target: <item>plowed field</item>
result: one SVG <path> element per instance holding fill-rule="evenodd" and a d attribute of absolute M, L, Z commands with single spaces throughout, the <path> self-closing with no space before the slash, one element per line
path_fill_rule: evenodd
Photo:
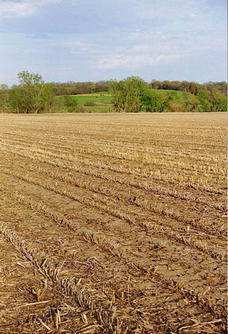
<path fill-rule="evenodd" d="M 0 115 L 0 333 L 109 333 L 122 334 L 139 333 L 226 333 L 226 236 L 226 117 L 224 113 L 174 114 L 102 114 Z"/>

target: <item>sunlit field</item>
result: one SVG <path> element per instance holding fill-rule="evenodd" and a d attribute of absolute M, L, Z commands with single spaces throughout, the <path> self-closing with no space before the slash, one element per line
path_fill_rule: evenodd
<path fill-rule="evenodd" d="M 52 114 L 26 115 L 0 114 L 0 247 L 1 251 L 0 274 L 0 333 L 120 333 L 226 333 L 226 133 L 226 113 L 195 113 L 123 114 L 112 113 L 108 114 Z"/>

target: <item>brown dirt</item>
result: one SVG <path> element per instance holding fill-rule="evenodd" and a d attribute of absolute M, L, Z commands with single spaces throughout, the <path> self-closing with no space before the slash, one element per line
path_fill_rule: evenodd
<path fill-rule="evenodd" d="M 196 114 L 122 114 L 0 115 L 0 244 L 1 250 L 0 273 L 0 333 L 163 333 L 226 333 L 226 238 L 226 117 L 225 113 Z"/>

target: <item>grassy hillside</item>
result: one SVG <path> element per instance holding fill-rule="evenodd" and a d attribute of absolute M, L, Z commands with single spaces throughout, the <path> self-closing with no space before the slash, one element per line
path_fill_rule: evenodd
<path fill-rule="evenodd" d="M 194 95 L 190 93 L 181 91 L 173 90 L 157 89 L 150 89 L 153 91 L 162 96 L 162 95 L 166 95 L 167 97 L 167 95 L 174 98 L 178 100 L 185 100 L 187 96 L 188 97 L 194 97 Z"/>
<path fill-rule="evenodd" d="M 111 104 L 112 102 L 112 96 L 110 95 L 96 94 L 87 94 L 85 95 L 78 95 L 74 97 L 79 101 L 79 105 L 84 105 L 88 103 L 103 104 Z"/>
<path fill-rule="evenodd" d="M 42 78 L 39 74 L 37 83 L 36 74 L 32 74 L 26 71 L 18 73 L 20 85 L 15 85 L 10 88 L 6 85 L 0 85 L 0 113 L 20 113 L 75 112 L 183 112 L 220 112 L 227 111 L 227 95 L 226 93 L 227 83 L 223 82 L 200 84 L 195 82 L 179 81 L 161 81 L 154 80 L 149 84 L 139 77 L 131 76 L 119 81 L 114 80 L 108 81 L 100 81 L 96 83 L 90 82 L 45 83 L 43 82 Z"/>
<path fill-rule="evenodd" d="M 65 96 L 55 96 L 54 101 L 53 112 L 65 112 L 69 111 L 74 112 L 110 112 L 114 111 L 113 104 L 113 96 L 108 92 L 100 92 L 98 93 L 71 95 L 72 100 L 77 103 L 77 107 L 69 110 L 66 105 Z M 187 92 L 174 90 L 155 89 L 151 89 L 161 100 L 170 97 L 168 109 L 162 110 L 165 111 L 177 112 L 188 111 L 200 111 L 200 101 L 197 96 Z"/>
<path fill-rule="evenodd" d="M 78 109 L 81 111 L 102 112 L 108 112 L 113 111 L 112 108 L 112 96 L 110 95 L 106 92 L 100 92 L 102 93 L 84 94 L 74 95 L 70 96 L 78 103 Z M 54 110 L 58 112 L 62 112 L 66 111 L 65 101 L 65 97 L 63 96 L 56 96 L 54 100 Z"/>
<path fill-rule="evenodd" d="M 82 107 L 86 110 L 93 112 L 108 112 L 112 111 L 112 106 L 113 98 L 111 94 L 107 92 L 101 92 L 97 93 L 73 95 L 72 94 L 73 99 L 78 102 L 79 107 Z M 192 94 L 179 91 L 169 90 L 163 90 L 151 89 L 152 91 L 156 91 L 158 95 L 165 96 L 163 95 L 168 96 L 167 95 L 172 97 L 176 100 L 182 100 L 182 101 L 186 99 L 186 96 L 193 96 Z M 54 108 L 55 110 L 61 112 L 65 110 L 64 103 L 64 96 L 57 96 L 55 97 Z"/>

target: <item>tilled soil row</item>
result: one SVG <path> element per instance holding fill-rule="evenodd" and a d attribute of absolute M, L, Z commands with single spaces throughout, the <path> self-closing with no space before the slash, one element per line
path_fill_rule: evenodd
<path fill-rule="evenodd" d="M 0 231 L 6 239 L 13 244 L 15 248 L 23 254 L 38 270 L 41 274 L 50 279 L 60 288 L 61 288 L 62 292 L 68 296 L 71 296 L 75 302 L 86 310 L 90 310 L 98 322 L 103 325 L 103 330 L 107 332 L 107 330 L 113 332 L 115 328 L 119 327 L 119 329 L 122 329 L 115 316 L 114 311 L 109 304 L 104 302 L 106 301 L 98 297 L 95 302 L 95 296 L 91 297 L 89 293 L 83 289 L 78 287 L 78 281 L 75 280 L 74 277 L 70 278 L 64 278 L 60 279 L 59 276 L 61 271 L 61 267 L 56 264 L 52 264 L 45 256 L 45 254 L 40 253 L 34 246 L 33 248 L 26 243 L 26 241 L 17 236 L 15 232 L 7 228 L 7 224 L 3 222 L 0 222 Z"/>
<path fill-rule="evenodd" d="M 126 313 L 127 309 L 116 311 L 109 303 L 99 296 L 97 301 L 95 295 L 89 292 L 87 287 L 86 292 L 77 286 L 79 282 L 74 277 L 70 278 L 61 278 L 61 267 L 53 263 L 35 248 L 30 246 L 23 240 L 17 236 L 15 232 L 7 228 L 5 223 L 1 222 L 0 229 L 5 238 L 9 241 L 30 261 L 38 268 L 39 272 L 53 281 L 62 291 L 66 295 L 72 297 L 75 302 L 86 310 L 90 310 L 92 314 L 96 319 L 102 328 L 102 333 L 151 333 L 151 330 L 154 329 L 152 322 L 149 326 L 148 318 L 147 320 L 148 328 L 146 325 L 145 319 L 150 314 L 143 314 L 137 306 L 137 311 L 140 315 L 140 319 L 135 322 L 133 317 Z M 197 318 L 197 323 L 200 324 L 207 318 L 205 325 L 219 324 L 222 331 L 225 329 L 225 323 L 222 319 L 224 316 L 224 311 L 216 305 L 207 305 L 203 299 L 182 287 L 176 285 L 176 282 L 167 281 L 156 275 L 155 278 L 159 280 L 162 284 L 164 286 L 175 293 L 180 292 L 185 298 L 189 299 L 203 309 L 209 309 L 218 316 L 218 313 L 222 318 L 207 320 L 210 318 L 206 313 L 200 320 L 199 313 L 195 310 Z M 119 319 L 125 310 L 125 319 L 132 319 L 131 324 L 123 320 L 118 320 L 117 315 L 119 312 Z M 188 309 L 191 310 L 190 316 L 193 316 L 194 307 L 192 306 Z M 185 319 L 186 321 L 187 306 L 185 302 Z M 140 325 L 143 319 L 145 324 Z M 138 307 L 141 303 L 137 300 Z M 170 311 L 170 308 L 169 308 L 164 311 Z M 186 326 L 179 326 L 180 329 Z M 137 323 L 137 328 L 135 327 L 135 323 Z M 96 326 L 96 324 L 90 327 Z M 180 330 L 177 327 L 176 330 Z"/>
<path fill-rule="evenodd" d="M 189 230 L 183 233 L 180 233 L 176 230 L 167 227 L 156 225 L 152 225 L 149 223 L 144 222 L 136 225 L 142 227 L 146 231 L 146 235 L 160 237 L 164 236 L 171 241 L 175 241 L 191 248 L 195 248 L 217 260 L 220 262 L 225 262 L 226 253 L 220 254 L 215 251 L 209 247 L 205 242 L 205 240 L 200 240 L 194 238 L 194 232 Z M 40 198 L 38 205 L 36 201 L 32 201 L 20 194 L 14 193 L 17 200 L 29 206 L 34 210 L 43 214 L 47 217 L 52 219 L 58 223 L 65 225 L 68 229 L 77 230 L 77 223 L 74 222 L 73 219 L 67 219 L 64 214 L 60 214 L 53 210 L 47 207 L 44 202 L 42 202 Z M 106 227 L 103 220 L 101 221 L 102 229 L 110 231 L 110 224 Z M 210 238 L 207 236 L 206 240 L 211 242 Z M 116 230 L 114 234 L 119 234 Z M 95 223 L 98 223 L 97 219 Z M 91 221 L 94 222 L 94 219 Z M 121 237 L 121 235 L 118 236 Z"/>
<path fill-rule="evenodd" d="M 112 172 L 125 175 L 129 177 L 138 177 L 147 179 L 152 177 L 154 181 L 165 185 L 169 184 L 169 186 L 175 187 L 178 183 L 183 189 L 193 191 L 200 192 L 204 193 L 207 192 L 213 195 L 225 195 L 225 191 L 217 188 L 217 180 L 214 182 L 216 187 L 214 187 L 202 184 L 203 181 L 198 184 L 192 181 L 190 176 L 188 182 L 185 181 L 183 177 L 179 177 L 179 171 L 176 179 L 173 170 L 171 174 L 165 171 L 161 175 L 161 172 L 153 171 L 156 167 L 148 171 L 140 165 L 137 167 L 133 168 L 129 164 L 128 166 L 124 166 L 121 159 L 117 162 L 115 158 L 109 159 L 106 163 L 103 158 L 96 157 L 93 153 L 84 155 L 79 155 L 75 153 L 67 154 L 58 150 L 55 152 L 50 151 L 39 148 L 30 148 L 28 144 L 27 151 L 32 151 L 35 155 L 40 154 L 61 159 L 59 160 L 67 161 L 72 164 L 79 162 L 82 164 L 88 164 L 100 169 L 103 169 Z M 25 149 L 25 146 L 18 145 L 13 147 L 20 149 Z M 8 147 L 8 148 L 13 146 L 10 144 L 2 143 L 2 145 Z M 93 162 L 91 164 L 91 157 L 92 159 Z M 95 163 L 94 161 L 100 161 Z M 216 175 L 218 176 L 218 172 Z"/>
<path fill-rule="evenodd" d="M 86 237 L 87 241 L 91 241 L 90 242 L 98 245 L 105 250 L 109 249 L 110 253 L 115 256 L 120 257 L 122 258 L 124 253 L 124 248 L 122 247 L 119 248 L 123 251 L 119 252 L 117 245 L 121 246 L 117 242 L 113 247 L 113 242 L 111 242 L 111 243 L 101 236 L 101 238 L 97 237 L 97 234 L 91 233 L 88 232 L 87 235 L 84 231 L 84 236 Z M 148 269 L 150 274 L 151 274 L 151 270 L 146 267 L 140 266 L 137 262 L 132 264 L 134 267 L 140 269 L 146 273 L 148 273 Z M 176 285 L 177 283 L 176 281 L 172 281 L 169 277 L 168 281 L 170 285 L 171 284 Z M 173 263 L 177 261 L 176 257 L 175 259 L 169 256 L 170 258 L 170 263 Z M 210 302 L 208 301 L 208 302 L 203 304 L 206 305 L 206 303 L 208 308 L 211 309 Z M 198 297 L 192 298 L 196 301 L 201 298 L 199 293 Z M 125 254 L 126 259 L 128 255 L 128 260 L 129 262 L 129 254 L 126 250 Z M 56 220 L 57 222 L 59 218 L 61 223 L 63 220 L 58 215 Z M 162 278 L 163 282 L 165 280 L 167 284 L 167 274 L 166 276 L 166 280 L 163 276 Z M 193 296 L 192 295 L 189 291 L 188 294 L 189 296 Z M 185 263 L 182 263 L 182 269 L 184 264 Z M 158 272 L 155 274 L 159 276 Z M 184 293 L 187 294 L 186 290 Z M 204 297 L 200 299 L 204 299 Z M 44 244 L 45 246 L 45 241 Z M 132 258 L 132 253 L 131 256 Z M 164 277 L 164 272 L 163 275 Z"/>
<path fill-rule="evenodd" d="M 225 131 L 222 114 L 212 114 L 202 117 L 198 114 L 186 115 L 110 115 L 37 115 L 29 117 L 22 115 L 1 116 L 0 133 L 0 165 L 3 172 L 0 181 L 1 185 L 0 212 L 2 244 L 6 255 L 2 260 L 7 281 L 5 285 L 5 313 L 9 326 L 5 328 L 13 333 L 16 324 L 23 325 L 21 333 L 44 331 L 75 333 L 135 334 L 170 333 L 226 333 L 226 306 L 225 233 Z M 12 295 L 17 293 L 15 286 L 17 267 L 20 279 L 25 269 L 25 281 L 21 280 L 16 299 L 16 307 L 18 312 L 25 303 L 33 313 L 18 313 L 18 324 L 11 308 Z M 8 267 L 7 247 L 12 248 L 9 252 L 19 263 Z M 12 293 L 6 293 L 12 283 Z M 28 292 L 22 283 L 31 287 Z"/>
<path fill-rule="evenodd" d="M 103 270 L 101 274 L 102 276 L 102 282 L 106 279 L 108 274 L 108 279 L 113 279 L 113 286 L 116 290 L 114 297 L 116 301 L 115 304 L 117 304 L 118 308 L 121 308 L 120 313 L 123 314 L 127 313 L 126 318 L 132 320 L 129 322 L 137 323 L 137 325 L 133 325 L 136 331 L 131 330 L 130 333 L 136 332 L 143 333 L 148 333 L 148 331 L 144 331 L 144 326 L 141 327 L 140 324 L 146 319 L 148 323 L 148 315 L 144 317 L 142 311 L 139 312 L 139 309 L 140 304 L 137 296 L 139 293 L 139 298 L 143 298 L 141 303 L 143 303 L 143 299 L 148 300 L 144 298 L 146 298 L 146 294 L 141 291 L 138 283 L 140 283 L 141 279 L 139 279 L 135 282 L 133 281 L 135 286 L 137 286 L 137 289 L 130 288 L 128 292 L 126 287 L 121 288 L 119 280 L 120 280 L 115 274 L 110 277 L 111 270 L 109 274 L 105 267 L 105 273 Z M 171 306 L 175 308 L 178 306 L 171 301 L 167 301 L 167 290 L 165 296 L 162 288 L 160 294 L 160 290 L 158 285 L 157 287 L 157 281 L 155 281 L 152 286 L 151 291 L 158 291 L 159 299 L 153 306 L 153 314 L 158 312 L 158 318 L 154 325 L 152 320 L 148 325 L 150 329 L 149 334 L 154 327 L 160 329 L 160 330 L 170 326 L 169 322 L 164 324 L 163 318 L 167 313 L 167 307 L 164 305 L 169 304 L 169 310 Z M 66 279 L 66 275 L 72 266 L 72 260 L 68 261 L 65 257 L 61 257 L 61 263 L 65 261 L 68 263 L 69 261 L 69 267 L 61 271 L 58 269 L 62 266 L 59 263 L 57 255 L 53 260 L 53 254 L 50 258 L 49 254 L 49 253 L 45 247 L 46 240 L 44 240 L 43 249 L 38 251 L 41 259 L 46 259 L 47 255 L 53 264 L 53 268 L 62 274 Z M 105 292 L 102 287 L 103 283 L 98 292 L 99 294 L 104 296 L 107 304 L 112 306 L 113 300 L 112 294 L 106 294 L 107 289 L 105 286 Z M 83 283 L 84 289 L 86 291 L 92 291 L 93 296 L 94 298 L 94 290 L 93 285 L 90 280 L 90 286 L 86 282 L 86 277 L 90 274 L 86 271 L 84 274 Z M 25 231 L 25 227 L 31 225 L 27 222 L 23 227 L 22 221 L 20 224 L 22 234 L 21 241 Z M 72 277 L 78 277 L 77 280 L 80 281 L 80 279 L 83 275 L 82 270 L 78 276 L 75 272 L 76 269 L 78 272 L 78 266 L 74 271 L 75 275 Z M 97 284 L 97 277 L 95 273 L 96 272 L 95 268 L 92 268 L 91 276 L 95 278 L 96 286 Z M 29 240 L 28 246 L 29 244 L 29 249 L 34 249 L 35 242 Z M 82 253 L 86 253 L 85 249 L 83 249 L 79 244 L 79 248 L 75 245 L 76 249 L 82 252 Z M 126 281 L 126 275 L 125 271 L 122 275 L 121 280 Z M 7 222 L 7 228 L 10 232 L 11 236 L 13 232 L 8 229 L 8 225 L 13 226 L 13 223 Z M 60 246 L 61 251 L 60 253 L 64 254 L 65 243 L 62 248 Z M 136 269 L 135 267 L 130 270 L 134 272 L 133 279 L 136 273 Z M 28 232 L 28 236 L 32 236 L 32 232 L 30 229 Z M 97 258 L 97 254 L 95 250 L 91 251 Z M 124 295 L 120 294 L 119 296 L 118 290 L 124 292 Z M 83 259 L 78 263 L 82 263 L 81 267 L 83 267 Z M 77 259 L 77 255 L 74 255 L 74 260 Z M 115 331 L 110 331 L 110 333 L 118 333 Z M 40 241 L 38 244 L 40 249 L 41 244 Z M 190 307 L 191 312 L 195 308 Z M 195 311 L 196 315 L 200 311 Z M 102 333 L 106 333 L 103 328 Z M 60 231 L 60 235 L 64 232 Z M 108 262 L 111 262 L 109 257 Z M 170 290 L 168 294 L 170 297 Z M 53 233 L 51 233 L 51 234 L 53 238 Z M 56 240 L 53 240 L 53 244 Z M 159 305 L 163 305 L 161 308 Z M 135 312 L 136 308 L 138 311 Z M 151 289 L 146 289 L 149 291 Z M 107 298 L 107 296 L 112 298 Z M 46 234 L 46 230 L 44 233 Z M 117 262 L 117 266 L 119 265 Z M 125 305 L 127 302 L 127 306 Z M 126 307 L 126 311 L 124 311 Z M 151 314 L 147 312 L 149 315 Z"/>
<path fill-rule="evenodd" d="M 33 210 L 42 214 L 46 217 L 63 226 L 67 227 L 67 229 L 80 233 L 83 237 L 87 236 L 86 238 L 94 243 L 100 243 L 95 241 L 96 239 L 99 240 L 99 233 L 97 227 L 97 219 L 93 231 L 90 224 L 87 228 L 86 224 L 79 223 L 75 220 L 66 218 L 64 214 L 62 214 L 57 210 L 47 206 L 41 199 L 36 197 L 33 201 L 31 198 L 31 194 L 25 196 L 20 193 L 14 192 L 7 195 L 11 197 L 24 205 L 29 207 Z M 212 257 L 220 261 L 221 261 L 221 257 L 211 251 L 205 246 L 200 247 L 199 244 L 194 245 L 194 240 L 191 239 L 191 235 L 178 236 L 177 232 L 165 229 L 158 226 L 150 227 L 152 226 L 146 226 L 144 222 L 143 227 L 146 227 L 146 235 L 157 237 L 157 240 L 165 236 L 167 239 L 180 241 L 183 245 L 187 245 L 191 248 L 195 248 L 208 254 L 211 253 Z M 124 238 L 121 237 L 122 231 L 118 233 L 118 231 L 110 229 L 110 225 L 106 226 L 102 220 L 101 223 L 101 229 L 100 233 L 107 232 L 113 232 L 112 241 L 108 242 L 105 242 L 105 237 L 101 235 L 100 237 L 102 246 L 107 249 L 112 255 L 119 257 L 123 252 L 123 247 L 124 246 L 120 247 L 119 241 Z M 82 232 L 78 232 L 81 228 Z M 172 262 L 172 258 L 170 258 L 170 262 Z M 158 248 L 159 243 L 156 243 Z M 142 249 L 140 246 L 140 252 Z M 185 263 L 183 261 L 182 265 Z M 91 221 L 94 223 L 94 220 Z"/>
<path fill-rule="evenodd" d="M 8 153 L 12 153 L 16 156 L 26 157 L 33 160 L 47 163 L 53 166 L 60 167 L 70 172 L 74 171 L 89 176 L 94 176 L 103 180 L 109 181 L 113 181 L 122 185 L 125 185 L 140 189 L 149 193 L 156 193 L 187 201 L 201 204 L 207 207 L 211 207 L 219 210 L 223 212 L 226 210 L 225 199 L 225 191 L 219 190 L 219 195 L 224 195 L 223 199 L 224 203 L 221 203 L 221 196 L 211 193 L 216 190 L 209 191 L 211 194 L 204 199 L 205 195 L 205 190 L 199 194 L 199 189 L 194 191 L 192 187 L 186 192 L 186 188 L 183 183 L 175 184 L 173 181 L 170 189 L 170 181 L 162 181 L 162 179 L 154 177 L 152 181 L 138 173 L 129 176 L 129 168 L 127 172 L 122 170 L 121 166 L 113 171 L 110 167 L 110 165 L 106 165 L 92 161 L 88 159 L 81 159 L 73 157 L 71 158 L 63 153 L 55 154 L 49 151 L 36 148 L 37 149 L 21 146 L 15 146 L 3 144 L 2 147 L 6 145 L 7 149 L 3 152 Z M 26 152 L 32 152 L 29 154 Z M 127 176 L 123 175 L 127 173 Z"/>
<path fill-rule="evenodd" d="M 116 208 L 112 209 L 110 205 L 105 198 L 99 199 L 96 195 L 96 198 L 92 197 L 89 200 L 90 195 L 85 196 L 82 192 L 82 196 L 74 194 L 76 192 L 66 192 L 66 190 L 57 190 L 60 189 L 66 189 L 66 185 L 65 183 L 61 185 L 56 183 L 55 188 L 50 182 L 45 184 L 43 179 L 42 182 L 35 180 L 36 174 L 35 174 L 34 178 L 26 177 L 16 174 L 16 175 L 11 172 L 5 172 L 10 175 L 18 178 L 22 180 L 38 186 L 55 193 L 68 198 L 88 207 L 96 208 L 98 211 L 102 211 L 114 217 L 125 221 L 132 225 L 140 226 L 150 234 L 159 233 L 160 235 L 163 234 L 169 239 L 197 249 L 212 257 L 221 261 L 225 260 L 226 253 L 223 251 L 224 247 L 224 243 L 221 243 L 221 254 L 214 250 L 218 249 L 219 245 L 218 240 L 215 240 L 215 245 L 213 246 L 213 240 L 211 236 L 210 240 L 204 233 L 199 235 L 198 231 L 192 231 L 190 235 L 187 231 L 185 226 L 184 230 L 184 234 L 182 229 L 178 231 L 166 226 L 160 226 L 157 224 L 155 225 L 152 223 L 147 222 L 144 215 L 143 221 L 140 221 L 138 213 L 137 218 L 132 218 L 129 209 L 127 213 L 124 213 Z M 47 175 L 49 175 L 50 173 L 47 172 Z M 212 246 L 213 248 L 209 248 Z"/>
<path fill-rule="evenodd" d="M 187 205 L 187 209 L 190 209 L 192 205 L 192 213 L 195 215 L 197 211 L 201 212 L 201 216 L 196 216 L 195 219 L 186 219 L 186 215 L 190 215 L 188 210 L 185 216 L 177 212 L 178 210 L 173 210 L 171 203 L 169 203 L 169 207 L 171 204 L 171 210 L 169 209 L 163 204 L 157 207 L 153 205 L 148 205 L 151 199 L 151 194 L 144 194 L 144 192 L 137 194 L 140 191 L 133 189 L 129 188 L 129 193 L 133 192 L 132 195 L 127 195 L 128 191 L 121 189 L 117 193 L 119 194 L 114 196 L 117 200 L 121 199 L 127 201 L 131 204 L 139 206 L 143 208 L 159 214 L 162 216 L 166 215 L 168 217 L 172 218 L 181 222 L 183 221 L 187 224 L 191 226 L 195 229 L 201 230 L 203 229 L 205 233 L 210 233 L 210 229 L 212 235 L 226 234 L 224 214 L 222 218 L 211 209 L 207 208 L 204 203 L 198 204 L 199 208 L 196 207 L 196 203 L 192 201 Z M 78 184 L 81 180 L 77 176 L 73 177 L 72 172 L 68 172 L 70 176 L 64 176 L 66 167 L 64 165 L 63 170 L 63 174 L 59 176 L 59 168 L 57 168 L 54 177 L 59 178 L 58 177 L 74 185 L 82 187 L 89 189 L 93 187 L 91 190 L 97 192 L 96 185 L 96 175 L 94 181 L 84 181 Z M 110 193 L 110 187 L 105 189 L 105 185 L 102 182 L 99 186 L 99 191 L 97 193 L 105 191 L 105 195 L 113 196 L 111 195 L 116 192 Z M 164 194 L 163 196 L 166 201 L 168 200 L 176 204 L 177 198 L 173 198 L 173 194 Z M 158 204 L 162 202 L 162 198 L 159 198 L 159 192 L 152 195 L 154 197 L 158 196 Z M 37 171 L 36 170 L 38 167 L 42 173 L 41 167 L 31 166 L 31 170 Z M 113 184 L 113 188 L 116 187 L 116 179 L 112 180 Z M 202 220 L 202 215 L 207 215 L 207 219 Z M 186 210 L 186 203 L 182 203 L 184 210 Z M 44 168 L 44 172 L 50 166 L 45 165 Z M 219 228 L 218 222 L 221 221 L 221 227 Z M 209 221 L 210 223 L 208 225 L 208 217 L 210 217 Z M 207 223 L 207 227 L 203 226 Z M 53 174 L 53 171 L 48 172 Z M 130 185 L 126 185 L 125 188 Z M 137 196 L 133 196 L 134 193 Z M 148 200 L 145 198 L 148 197 Z"/>
<path fill-rule="evenodd" d="M 20 151 L 10 148 L 10 150 L 5 152 L 10 152 L 17 156 L 27 158 L 31 161 L 38 162 L 53 166 L 70 174 L 74 173 L 100 179 L 106 182 L 110 182 L 124 186 L 130 187 L 134 191 L 138 189 L 142 190 L 144 194 L 168 196 L 172 201 L 172 198 L 176 200 L 182 200 L 190 205 L 194 205 L 198 204 L 205 208 L 217 209 L 223 213 L 226 212 L 225 195 L 224 198 L 224 205 L 221 201 L 221 195 L 219 198 L 219 203 L 217 198 L 211 195 L 205 199 L 201 199 L 202 194 L 194 194 L 192 192 L 183 192 L 179 186 L 172 189 L 167 188 L 167 184 L 162 186 L 156 185 L 153 179 L 153 183 L 148 180 L 145 181 L 141 178 L 134 176 L 134 179 L 130 179 L 125 177 L 118 172 L 114 174 L 106 171 L 92 162 L 86 162 L 82 160 L 74 161 L 74 165 L 60 156 L 54 156 L 47 151 L 40 152 L 29 148 L 31 154 L 27 154 L 28 148 L 20 147 Z M 52 161 L 47 157 L 52 156 Z M 218 232 L 215 228 L 213 232 L 214 233 Z M 35 156 L 30 155 L 33 153 Z M 218 229 L 217 223 L 216 228 Z"/>
<path fill-rule="evenodd" d="M 50 280 L 45 279 L 43 274 L 38 271 L 29 260 L 25 258 L 22 253 L 13 247 L 4 237 L 2 231 L 0 233 L 0 246 L 2 259 L 0 265 L 0 278 L 1 282 L 0 291 L 0 314 L 1 318 L 0 325 L 0 334 L 32 333 L 41 331 L 47 329 L 55 331 L 60 328 L 66 330 L 69 325 L 65 322 L 70 319 L 75 328 L 81 329 L 85 327 L 82 316 L 85 309 L 78 306 L 74 307 L 69 302 L 60 292 L 56 290 Z M 97 326 L 93 325 L 94 319 L 90 319 L 90 323 L 86 324 L 90 326 L 90 331 L 86 333 L 93 333 Z"/>
<path fill-rule="evenodd" d="M 50 136 L 46 138 L 44 143 L 43 136 L 38 133 L 31 135 L 24 136 L 23 132 L 19 133 L 15 132 L 13 133 L 7 133 L 6 136 L 0 136 L 0 141 L 1 139 L 5 142 L 22 144 L 28 147 L 37 146 L 37 141 L 39 141 L 39 147 L 54 152 L 76 153 L 77 155 L 80 153 L 88 153 L 92 155 L 91 146 L 93 146 L 93 151 L 97 156 L 99 153 L 113 158 L 129 160 L 140 160 L 140 153 L 146 157 L 145 161 L 150 160 L 151 164 L 157 164 L 162 167 L 163 165 L 167 167 L 167 163 L 161 161 L 164 154 L 169 156 L 169 161 L 173 167 L 171 168 L 180 167 L 187 170 L 197 168 L 198 171 L 206 172 L 213 175 L 213 168 L 210 160 L 210 164 L 198 164 L 199 159 L 205 162 L 204 160 L 208 161 L 210 158 L 208 155 L 203 158 L 197 156 L 200 154 L 193 155 L 189 154 L 187 155 L 180 151 L 169 149 L 168 150 L 164 148 L 163 153 L 159 147 L 149 146 L 145 147 L 145 143 L 141 144 L 137 143 L 126 142 L 126 137 L 124 142 L 113 141 L 112 138 L 102 140 L 85 135 L 84 137 L 77 135 L 76 140 L 72 145 L 72 139 L 68 140 L 67 136 L 60 136 L 58 146 L 55 142 L 56 137 L 54 135 L 51 141 Z M 178 153 L 181 158 L 182 162 L 176 161 L 176 156 Z M 20 134 L 20 138 L 16 137 Z M 225 166 L 225 160 L 224 162 L 224 168 Z M 139 155 L 137 156 L 136 151 Z"/>

